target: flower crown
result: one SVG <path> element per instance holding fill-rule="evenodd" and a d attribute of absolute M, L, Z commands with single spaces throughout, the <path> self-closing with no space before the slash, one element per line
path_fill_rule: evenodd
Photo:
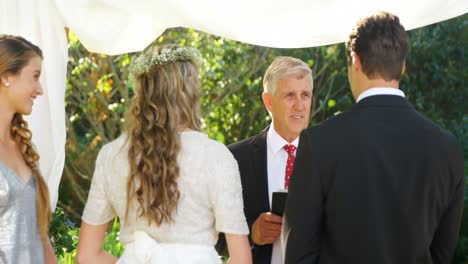
<path fill-rule="evenodd" d="M 202 64 L 201 63 L 201 54 L 198 49 L 191 47 L 180 47 L 174 48 L 170 47 L 166 47 L 161 49 L 159 53 L 155 52 L 143 52 L 138 56 L 132 57 L 132 62 L 129 68 L 130 71 L 135 77 L 149 72 L 157 67 L 171 62 L 178 61 L 192 61 L 198 65 Z"/>

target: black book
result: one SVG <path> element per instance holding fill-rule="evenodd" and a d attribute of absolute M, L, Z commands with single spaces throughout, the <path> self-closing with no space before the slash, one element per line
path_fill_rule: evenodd
<path fill-rule="evenodd" d="M 288 194 L 288 190 L 286 189 L 282 189 L 275 192 L 273 192 L 272 199 L 272 208 L 271 212 L 276 215 L 281 216 L 283 216 L 286 202 Z"/>

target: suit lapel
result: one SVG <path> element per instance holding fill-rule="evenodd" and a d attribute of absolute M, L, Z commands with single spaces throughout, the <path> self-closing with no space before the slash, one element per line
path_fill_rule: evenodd
<path fill-rule="evenodd" d="M 260 204 L 268 211 L 270 211 L 269 199 L 268 186 L 267 159 L 267 145 L 266 138 L 268 127 L 267 127 L 257 136 L 253 138 L 252 142 L 253 146 L 253 151 L 254 173 L 259 176 L 254 178 L 258 180 L 255 185 L 258 191 L 258 199 L 260 200 Z"/>

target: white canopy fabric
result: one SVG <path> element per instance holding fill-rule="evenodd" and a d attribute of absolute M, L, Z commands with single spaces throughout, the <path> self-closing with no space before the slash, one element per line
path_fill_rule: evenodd
<path fill-rule="evenodd" d="M 167 28 L 180 26 L 187 27 L 246 43 L 279 48 L 294 48 L 326 45 L 345 41 L 355 22 L 377 10 L 384 10 L 398 15 L 407 30 L 423 26 L 464 14 L 468 11 L 468 0 L 367 0 L 363 1 L 341 0 L 291 0 L 287 1 L 271 0 L 237 0 L 233 1 L 209 0 L 188 1 L 184 0 L 128 0 L 56 0 L 57 6 L 63 16 L 65 22 L 75 33 L 88 50 L 112 55 L 142 50 L 162 33 Z"/>
<path fill-rule="evenodd" d="M 369 0 L 361 1 L 339 0 L 291 0 L 287 1 L 269 0 L 238 0 L 234 1 L 208 0 L 187 1 L 183 0 L 72 0 L 0 0 L 0 33 L 5 33 L 21 35 L 40 46 L 44 52 L 42 83 L 47 93 L 37 100 L 33 114 L 28 118 L 33 134 L 33 140 L 38 148 L 41 156 L 41 169 L 49 185 L 52 207 L 55 208 L 58 196 L 58 187 L 62 173 L 65 155 L 64 148 L 66 135 L 64 101 L 67 57 L 67 44 L 64 27 L 69 27 L 89 51 L 112 55 L 142 50 L 168 28 L 180 26 L 187 27 L 239 41 L 258 45 L 281 48 L 311 47 L 343 42 L 358 19 L 378 10 L 384 10 L 398 15 L 407 30 L 449 19 L 467 13 L 468 9 L 468 0 Z"/>

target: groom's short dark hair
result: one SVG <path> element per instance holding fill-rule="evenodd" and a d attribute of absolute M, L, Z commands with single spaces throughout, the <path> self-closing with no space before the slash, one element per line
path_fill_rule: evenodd
<path fill-rule="evenodd" d="M 369 79 L 382 78 L 386 81 L 396 80 L 400 80 L 403 67 L 408 48 L 408 38 L 404 27 L 401 25 L 398 17 L 392 14 L 381 11 L 375 14 L 358 21 L 356 25 L 352 31 L 346 44 L 346 52 L 349 66 L 351 63 L 351 52 L 355 52 L 359 57 L 362 66 L 362 70 Z"/>

